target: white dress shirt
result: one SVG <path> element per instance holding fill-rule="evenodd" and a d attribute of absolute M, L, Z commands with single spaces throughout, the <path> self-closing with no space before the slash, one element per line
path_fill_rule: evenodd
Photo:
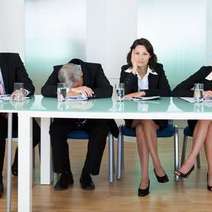
<path fill-rule="evenodd" d="M 5 91 L 3 78 L 1 70 L 1 67 L 0 69 L 0 95 L 6 94 L 5 93 Z"/>

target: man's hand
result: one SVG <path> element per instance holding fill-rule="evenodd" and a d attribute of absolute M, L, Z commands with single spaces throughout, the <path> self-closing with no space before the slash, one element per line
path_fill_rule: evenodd
<path fill-rule="evenodd" d="M 69 90 L 68 95 L 69 96 L 74 96 L 82 94 L 83 95 L 88 97 L 92 97 L 94 93 L 94 91 L 90 88 L 86 86 L 79 86 L 81 87 L 72 88 Z"/>
<path fill-rule="evenodd" d="M 203 94 L 204 97 L 212 97 L 212 90 L 207 90 L 209 91 L 204 91 Z"/>

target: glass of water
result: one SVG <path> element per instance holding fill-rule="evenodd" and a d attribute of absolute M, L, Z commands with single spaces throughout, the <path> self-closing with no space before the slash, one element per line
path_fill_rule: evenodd
<path fill-rule="evenodd" d="M 201 83 L 195 83 L 194 86 L 194 98 L 195 102 L 202 102 L 203 100 L 204 85 Z"/>
<path fill-rule="evenodd" d="M 15 82 L 14 85 L 14 90 L 11 96 L 12 96 L 12 100 L 17 101 L 23 101 L 25 100 L 24 87 L 24 83 L 19 82 Z"/>
<path fill-rule="evenodd" d="M 117 97 L 117 101 L 123 101 L 123 96 L 124 98 L 125 92 L 124 83 L 118 83 L 120 84 L 116 85 L 115 86 Z"/>
<path fill-rule="evenodd" d="M 67 88 L 66 83 L 58 83 L 57 86 L 57 98 L 58 102 L 62 102 L 66 100 L 67 90 Z"/>

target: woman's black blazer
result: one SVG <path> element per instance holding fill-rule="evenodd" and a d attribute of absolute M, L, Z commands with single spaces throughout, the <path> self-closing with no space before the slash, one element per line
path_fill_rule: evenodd
<path fill-rule="evenodd" d="M 168 80 L 167 79 L 165 73 L 163 69 L 163 65 L 158 63 L 157 63 L 152 71 L 157 73 L 157 75 L 153 74 L 150 73 L 148 77 L 149 86 L 149 90 L 145 90 L 146 96 L 162 96 L 167 97 L 171 95 L 171 91 Z M 122 66 L 121 71 L 120 82 L 125 84 L 125 94 L 133 93 L 138 91 L 138 80 L 137 75 L 132 74 L 134 73 L 130 73 L 124 72 L 131 66 L 127 65 L 123 65 L 125 66 Z"/>

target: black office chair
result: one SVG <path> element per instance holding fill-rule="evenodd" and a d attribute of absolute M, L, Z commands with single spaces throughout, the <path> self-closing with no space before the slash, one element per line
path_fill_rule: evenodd
<path fill-rule="evenodd" d="M 108 135 L 108 170 L 108 179 L 111 184 L 114 180 L 115 165 L 114 154 L 114 138 L 112 134 L 110 132 Z M 88 140 L 89 138 L 89 136 L 87 132 L 83 130 L 73 130 L 68 134 L 67 139 L 73 139 Z"/>

